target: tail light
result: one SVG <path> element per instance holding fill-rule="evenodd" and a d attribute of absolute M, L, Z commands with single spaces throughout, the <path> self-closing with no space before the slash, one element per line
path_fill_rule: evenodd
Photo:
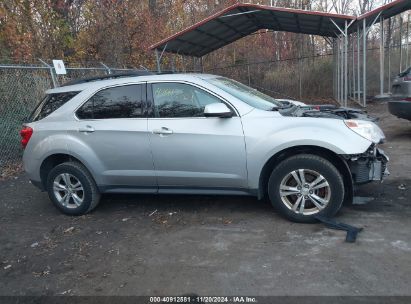
<path fill-rule="evenodd" d="M 33 129 L 25 126 L 25 128 L 24 126 L 20 132 L 20 136 L 22 137 L 21 143 L 23 148 L 25 148 L 27 145 L 33 133 Z"/>
<path fill-rule="evenodd" d="M 411 81 L 411 77 L 409 74 L 408 76 L 404 76 L 403 80 L 406 81 Z"/>
<path fill-rule="evenodd" d="M 411 102 L 411 97 L 407 97 L 409 98 L 406 98 L 403 100 Z"/>

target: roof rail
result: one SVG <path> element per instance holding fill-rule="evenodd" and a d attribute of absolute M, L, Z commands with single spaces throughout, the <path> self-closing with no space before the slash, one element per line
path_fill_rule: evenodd
<path fill-rule="evenodd" d="M 123 77 L 144 76 L 151 75 L 155 75 L 152 72 L 143 70 L 136 70 L 134 71 L 127 72 L 121 73 L 116 73 L 107 75 L 92 77 L 77 79 L 69 81 L 60 86 L 62 87 L 79 84 L 108 79 L 114 79 Z"/>

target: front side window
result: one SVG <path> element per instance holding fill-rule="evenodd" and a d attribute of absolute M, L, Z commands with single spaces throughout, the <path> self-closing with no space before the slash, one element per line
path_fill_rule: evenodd
<path fill-rule="evenodd" d="M 79 93 L 80 92 L 65 92 L 59 93 L 48 94 L 37 106 L 30 116 L 29 121 L 37 121 L 42 119 L 46 117 L 55 111 Z"/>
<path fill-rule="evenodd" d="M 76 113 L 79 119 L 102 119 L 125 118 L 139 118 L 144 117 L 144 105 L 142 93 L 142 85 L 129 85 L 125 86 L 122 86 L 105 89 L 100 91 L 90 98 Z"/>
<path fill-rule="evenodd" d="M 162 118 L 191 117 L 203 117 L 205 106 L 212 103 L 221 103 L 220 99 L 196 87 L 187 84 L 177 83 L 158 83 L 152 85 L 153 91 L 155 116 Z"/>

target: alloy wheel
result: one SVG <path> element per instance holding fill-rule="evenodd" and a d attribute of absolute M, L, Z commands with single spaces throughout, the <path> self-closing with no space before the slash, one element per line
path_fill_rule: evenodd
<path fill-rule="evenodd" d="M 318 213 L 326 207 L 330 201 L 331 195 L 331 188 L 326 178 L 319 173 L 313 170 L 303 169 L 298 169 L 287 174 L 281 181 L 279 190 L 281 199 L 284 205 L 295 213 L 305 215 L 312 215 Z"/>
<path fill-rule="evenodd" d="M 78 178 L 77 178 L 71 174 L 67 173 L 62 173 L 55 177 L 53 184 L 53 188 L 54 194 L 58 202 L 63 206 L 70 209 L 78 208 L 83 203 L 85 194 L 83 186 Z"/>

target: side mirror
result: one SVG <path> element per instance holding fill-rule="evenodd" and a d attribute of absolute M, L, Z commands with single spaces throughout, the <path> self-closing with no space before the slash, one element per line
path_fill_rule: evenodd
<path fill-rule="evenodd" d="M 207 117 L 214 117 L 227 118 L 231 118 L 233 115 L 232 111 L 223 103 L 211 103 L 213 104 L 207 104 L 204 110 L 204 116 Z"/>

